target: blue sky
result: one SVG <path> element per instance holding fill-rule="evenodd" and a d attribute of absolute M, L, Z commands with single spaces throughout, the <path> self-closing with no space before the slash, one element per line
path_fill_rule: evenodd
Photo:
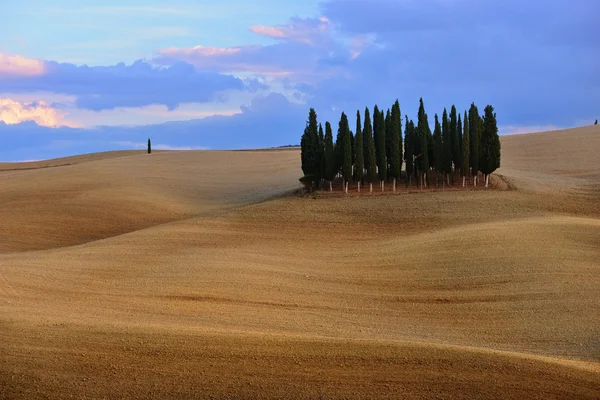
<path fill-rule="evenodd" d="M 102 1 L 29 1 L 4 4 L 0 19 L 0 161 L 41 159 L 85 152 L 144 147 L 147 137 L 152 137 L 157 149 L 241 148 L 275 146 L 299 142 L 309 107 L 315 107 L 321 121 L 330 120 L 335 127 L 342 111 L 354 116 L 358 108 L 389 107 L 398 97 L 403 114 L 415 119 L 420 96 L 430 117 L 455 103 L 459 110 L 465 110 L 473 100 L 482 108 L 487 104 L 495 105 L 502 133 L 517 133 L 590 124 L 600 116 L 600 3 L 596 0 L 501 1 L 481 0 L 335 0 L 294 2 L 281 0 L 245 1 Z"/>

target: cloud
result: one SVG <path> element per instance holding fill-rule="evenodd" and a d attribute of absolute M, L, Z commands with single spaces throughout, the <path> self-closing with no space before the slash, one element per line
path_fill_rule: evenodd
<path fill-rule="evenodd" d="M 273 26 L 267 26 L 259 25 L 250 27 L 251 31 L 259 35 L 276 39 L 276 43 L 268 45 L 251 45 L 221 48 L 199 46 L 183 48 L 168 48 L 159 50 L 154 62 L 161 65 L 172 65 L 177 62 L 183 61 L 193 65 L 199 70 L 226 73 L 251 73 L 258 76 L 277 77 L 288 77 L 293 76 L 297 80 L 304 80 L 315 81 L 337 73 L 334 64 L 330 61 L 340 58 L 349 60 L 352 52 L 342 43 L 334 39 L 328 18 L 320 18 L 292 18 L 287 25 Z"/>
<path fill-rule="evenodd" d="M 112 66 L 78 66 L 66 63 L 45 62 L 43 72 L 18 79 L 13 79 L 5 74 L 0 74 L 0 86 L 5 91 L 25 93 L 31 91 L 44 91 L 77 96 L 76 107 L 93 110 L 113 109 L 119 107 L 140 107 L 153 104 L 161 104 L 173 109 L 182 103 L 196 102 L 201 103 L 213 102 L 223 90 L 245 90 L 243 81 L 233 76 L 207 72 L 197 72 L 192 65 L 182 62 L 176 62 L 166 68 L 155 67 L 146 61 L 139 60 L 130 65 L 122 63 Z"/>
<path fill-rule="evenodd" d="M 6 124 L 18 124 L 25 121 L 33 121 L 38 125 L 46 127 L 74 126 L 76 125 L 63 119 L 66 114 L 52 107 L 44 102 L 37 102 L 21 103 L 10 99 L 0 98 L 0 120 Z"/>
<path fill-rule="evenodd" d="M 32 77 L 44 74 L 46 70 L 44 62 L 34 59 L 26 58 L 19 55 L 9 55 L 0 53 L 0 84 L 3 79 L 13 79 L 16 77 Z"/>

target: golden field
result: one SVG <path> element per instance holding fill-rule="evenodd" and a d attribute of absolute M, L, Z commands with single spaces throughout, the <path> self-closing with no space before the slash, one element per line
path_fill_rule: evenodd
<path fill-rule="evenodd" d="M 299 150 L 241 151 L 109 152 L 31 163 L 0 165 L 0 398 L 397 398 L 418 399 L 439 398 L 600 399 L 600 126 L 590 126 L 571 130 L 502 137 L 502 168 L 497 171 L 498 190 L 441 191 L 383 196 L 293 197 L 301 173 Z"/>

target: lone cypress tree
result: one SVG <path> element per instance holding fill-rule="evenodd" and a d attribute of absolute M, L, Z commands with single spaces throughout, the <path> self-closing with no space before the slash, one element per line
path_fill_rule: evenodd
<path fill-rule="evenodd" d="M 439 185 L 439 176 L 442 175 L 443 177 L 443 143 L 441 126 L 437 114 L 434 114 L 434 131 L 433 135 L 434 149 L 434 168 L 436 171 L 436 185 Z"/>
<path fill-rule="evenodd" d="M 477 106 L 472 102 L 469 112 L 469 121 L 470 143 L 470 162 L 472 173 L 474 180 L 474 186 L 477 186 L 478 175 L 479 169 L 480 139 L 481 131 L 481 122 Z"/>
<path fill-rule="evenodd" d="M 355 169 L 354 174 L 355 174 L 354 178 L 358 185 L 358 190 L 360 193 L 360 186 L 363 179 L 364 171 L 364 142 L 362 130 L 361 123 L 360 111 L 357 110 L 356 133 L 355 139 L 354 156 L 354 167 Z"/>
<path fill-rule="evenodd" d="M 463 179 L 463 187 L 465 187 L 466 176 L 469 172 L 470 164 L 470 143 L 469 120 L 465 110 L 464 117 L 464 130 L 462 146 L 463 156 L 463 161 L 461 170 L 461 174 Z"/>
<path fill-rule="evenodd" d="M 443 170 L 446 175 L 446 179 L 449 185 L 449 175 L 451 174 L 452 156 L 451 131 L 446 108 L 444 108 L 442 119 L 442 127 L 443 149 Z"/>
<path fill-rule="evenodd" d="M 151 154 L 151 141 L 149 137 L 148 139 L 147 146 L 147 150 L 148 154 Z"/>
<path fill-rule="evenodd" d="M 314 109 L 312 107 L 309 112 L 309 117 L 303 134 L 301 140 L 301 161 L 302 167 L 305 177 L 312 178 L 314 182 L 318 167 L 317 160 L 318 136 L 317 115 Z"/>
<path fill-rule="evenodd" d="M 363 135 L 366 142 L 365 151 L 365 155 L 367 174 L 367 179 L 370 185 L 370 192 L 372 192 L 372 185 L 375 180 L 377 176 L 376 159 L 376 155 L 374 139 L 369 110 L 370 109 L 366 108 L 365 113 L 365 118 Z"/>
<path fill-rule="evenodd" d="M 393 190 L 396 191 L 396 181 L 400 178 L 402 161 L 401 160 L 401 129 L 400 122 L 401 120 L 399 103 L 397 101 L 392 107 L 390 122 L 385 126 L 390 128 L 389 129 L 390 156 L 388 161 L 390 165 L 390 173 L 393 178 Z"/>
<path fill-rule="evenodd" d="M 385 183 L 384 183 L 387 178 L 387 164 L 385 146 L 386 141 L 385 136 L 385 118 L 383 112 L 378 112 L 378 122 L 376 126 L 375 137 L 376 152 L 378 173 L 379 178 L 381 182 L 381 188 L 383 192 Z"/>
<path fill-rule="evenodd" d="M 414 143 L 414 139 L 411 127 L 411 121 L 408 120 L 408 116 L 406 116 L 405 131 L 405 151 L 404 155 L 406 167 L 407 181 L 407 185 L 410 185 L 413 172 L 414 174 L 414 149 L 415 151 Z"/>
<path fill-rule="evenodd" d="M 334 150 L 332 129 L 330 124 L 327 120 L 326 124 L 324 142 L 324 155 L 325 169 L 324 176 L 325 180 L 329 181 L 329 188 L 332 192 L 332 182 L 335 176 L 336 172 L 335 173 L 336 156 Z"/>
<path fill-rule="evenodd" d="M 483 128 L 481 134 L 481 139 L 480 143 L 481 155 L 480 166 L 481 170 L 485 175 L 485 187 L 489 187 L 489 175 L 497 169 L 500 165 L 500 144 L 497 125 L 496 116 L 494 109 L 491 105 L 487 105 L 484 112 Z"/>
<path fill-rule="evenodd" d="M 598 119 L 595 120 L 595 125 L 598 125 Z"/>

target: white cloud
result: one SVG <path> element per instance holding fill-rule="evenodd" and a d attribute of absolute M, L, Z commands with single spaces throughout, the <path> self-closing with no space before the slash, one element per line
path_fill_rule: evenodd
<path fill-rule="evenodd" d="M 52 107 L 47 103 L 42 101 L 32 102 L 20 102 L 6 98 L 0 98 L 0 120 L 7 124 L 18 124 L 25 121 L 35 121 L 39 126 L 54 127 L 68 126 L 71 127 L 77 127 L 77 125 L 64 119 L 66 113 Z"/>
<path fill-rule="evenodd" d="M 44 62 L 39 60 L 27 58 L 19 55 L 11 55 L 0 53 L 0 76 L 36 76 L 44 74 L 46 72 L 46 68 Z"/>

